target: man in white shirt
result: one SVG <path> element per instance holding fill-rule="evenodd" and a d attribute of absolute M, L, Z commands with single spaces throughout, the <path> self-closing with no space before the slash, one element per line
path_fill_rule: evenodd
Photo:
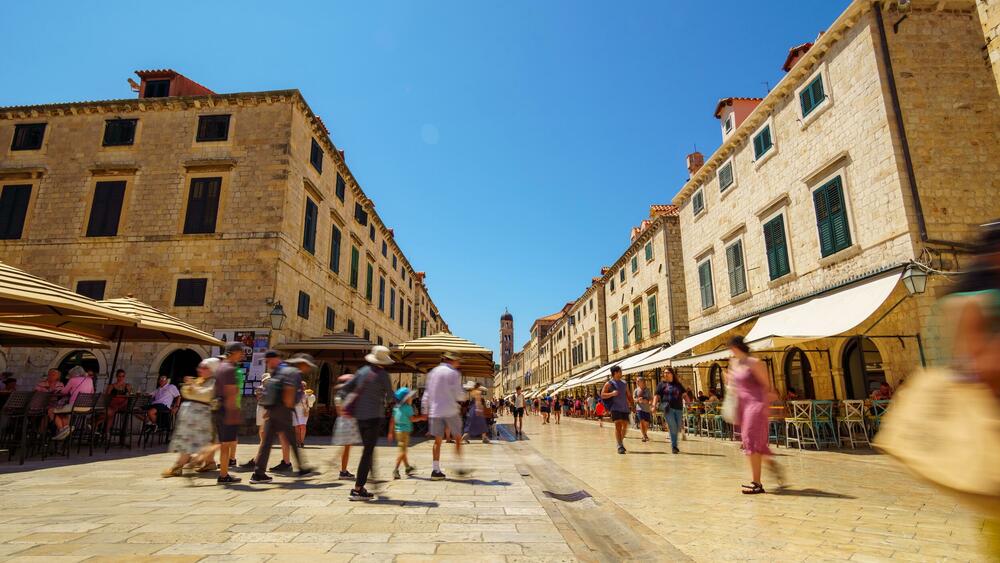
<path fill-rule="evenodd" d="M 160 414 L 168 415 L 176 412 L 176 408 L 179 404 L 180 394 L 176 386 L 171 383 L 168 376 L 164 375 L 160 375 L 158 379 L 158 387 L 153 393 L 150 405 L 147 412 L 149 424 L 153 425 L 157 425 L 157 419 Z"/>
<path fill-rule="evenodd" d="M 515 437 L 519 438 L 523 434 L 522 430 L 523 426 L 523 418 L 526 402 L 521 386 L 517 386 L 515 395 L 513 399 L 512 412 L 514 421 Z"/>
<path fill-rule="evenodd" d="M 431 480 L 442 480 L 447 478 L 440 468 L 441 445 L 447 429 L 453 437 L 460 438 L 463 433 L 460 412 L 458 402 L 464 398 L 464 391 L 461 384 L 460 363 L 460 354 L 450 351 L 443 354 L 442 363 L 430 371 L 426 377 L 426 387 L 422 402 L 423 412 L 427 414 L 429 421 L 429 434 L 434 436 L 434 444 L 432 449 L 433 461 Z M 455 439 L 456 455 L 461 459 L 461 439 Z M 469 473 L 460 465 L 457 472 L 461 477 Z"/>

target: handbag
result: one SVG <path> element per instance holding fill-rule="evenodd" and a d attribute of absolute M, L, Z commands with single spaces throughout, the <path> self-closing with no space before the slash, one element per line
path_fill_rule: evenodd
<path fill-rule="evenodd" d="M 738 410 L 739 402 L 736 390 L 732 385 L 726 385 L 725 390 L 725 394 L 723 402 L 721 406 L 721 414 L 724 420 L 729 423 L 734 424 L 738 422 Z"/>
<path fill-rule="evenodd" d="M 215 397 L 214 383 L 210 385 L 208 380 L 204 381 L 199 384 L 196 380 L 191 380 L 182 385 L 180 392 L 183 399 L 186 400 L 208 405 L 212 405 Z"/>
<path fill-rule="evenodd" d="M 340 416 L 335 421 L 332 444 L 336 446 L 343 446 L 361 444 L 361 438 L 357 421 L 353 417 L 347 416 Z"/>

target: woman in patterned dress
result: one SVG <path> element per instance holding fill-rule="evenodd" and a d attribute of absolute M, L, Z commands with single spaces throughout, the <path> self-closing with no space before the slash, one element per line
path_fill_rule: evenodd
<path fill-rule="evenodd" d="M 761 482 L 762 459 L 767 456 L 770 468 L 775 472 L 780 488 L 783 484 L 783 475 L 779 467 L 773 459 L 769 448 L 768 429 L 769 404 L 778 397 L 772 388 L 766 369 L 760 361 L 750 355 L 750 351 L 742 336 L 735 336 L 727 343 L 734 357 L 730 362 L 729 371 L 727 375 L 728 383 L 734 387 L 738 397 L 737 417 L 736 424 L 740 426 L 743 452 L 748 456 L 752 473 L 752 481 L 750 485 L 743 485 L 743 494 L 759 494 L 765 492 Z"/>
<path fill-rule="evenodd" d="M 215 373 L 221 362 L 218 358 L 208 358 L 200 363 L 197 369 L 198 377 L 185 383 L 185 399 L 179 408 L 175 430 L 170 443 L 169 451 L 179 453 L 178 459 L 173 466 L 162 473 L 163 477 L 181 476 L 185 465 L 196 455 L 212 445 L 213 435 L 212 412 L 212 401 L 214 397 Z"/>

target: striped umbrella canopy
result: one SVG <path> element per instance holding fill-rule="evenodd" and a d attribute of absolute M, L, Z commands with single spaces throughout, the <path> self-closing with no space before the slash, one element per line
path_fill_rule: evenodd
<path fill-rule="evenodd" d="M 138 321 L 134 327 L 119 327 L 118 338 L 135 342 L 165 342 L 203 344 L 215 346 L 225 346 L 224 342 L 207 332 L 201 330 L 148 304 L 131 297 L 98 301 L 102 305 L 128 315 Z"/>
<path fill-rule="evenodd" d="M 107 344 L 98 340 L 81 335 L 73 333 L 56 330 L 49 327 L 0 322 L 0 346 L 11 347 L 49 347 L 58 348 L 62 347 L 107 348 Z"/>
<path fill-rule="evenodd" d="M 75 318 L 92 322 L 116 325 L 130 325 L 136 322 L 129 314 L 105 306 L 98 302 L 0 261 L 0 320 L 18 323 L 22 322 L 40 325 L 58 325 L 62 320 Z"/>
<path fill-rule="evenodd" d="M 493 377 L 495 365 L 493 361 L 492 350 L 478 345 L 470 341 L 448 333 L 439 333 L 402 343 L 394 347 L 393 354 L 399 362 L 412 366 L 421 372 L 426 372 L 440 363 L 444 352 L 454 352 L 459 354 L 461 358 L 460 370 L 465 377 Z"/>

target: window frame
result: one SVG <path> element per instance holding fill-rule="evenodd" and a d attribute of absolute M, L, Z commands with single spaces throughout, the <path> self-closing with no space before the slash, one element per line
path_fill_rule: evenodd
<path fill-rule="evenodd" d="M 207 114 L 205 115 L 199 115 L 195 139 L 196 143 L 217 142 L 225 142 L 230 140 L 230 132 L 232 124 L 232 114 Z M 225 134 L 221 137 L 211 137 L 207 136 L 208 132 L 208 124 L 213 120 L 222 120 L 224 117 L 225 125 Z"/>
<path fill-rule="evenodd" d="M 761 222 L 762 237 L 764 245 L 765 254 L 765 258 L 768 264 L 768 277 L 770 282 L 774 282 L 785 278 L 794 272 L 794 267 L 792 259 L 787 214 L 785 209 L 781 208 L 767 216 Z M 785 256 L 787 271 L 775 277 L 772 275 L 772 266 L 770 252 L 767 239 L 768 225 L 777 220 L 781 220 L 782 234 L 784 241 Z"/>
<path fill-rule="evenodd" d="M 346 200 L 346 180 L 344 179 L 342 174 L 338 171 L 336 176 L 335 187 L 335 195 L 343 204 Z"/>
<path fill-rule="evenodd" d="M 10 184 L 0 184 L 0 202 L 2 202 L 4 194 L 11 189 L 9 198 L 18 198 L 11 202 L 11 212 L 10 219 L 2 217 L 3 221 L 0 225 L 0 240 L 21 240 L 24 236 L 31 213 L 33 197 L 36 191 L 34 183 L 12 183 Z M 18 229 L 11 229 L 14 225 L 18 225 Z M 23 199 L 23 210 L 20 203 Z M 15 216 L 15 212 L 19 214 L 19 218 Z M 22 196 L 26 191 L 27 197 Z M 14 195 L 16 190 L 18 194 Z"/>
<path fill-rule="evenodd" d="M 386 287 L 385 278 L 384 274 L 380 274 L 379 279 L 379 283 L 378 298 L 377 307 L 379 311 L 385 311 L 385 299 L 386 295 L 385 293 Z"/>
<path fill-rule="evenodd" d="M 343 236 L 342 231 L 338 225 L 334 222 L 331 229 L 330 263 L 330 270 L 334 273 L 339 275 L 340 271 L 340 257 L 342 241 Z"/>
<path fill-rule="evenodd" d="M 652 240 L 648 240 L 644 246 L 644 251 L 645 261 L 648 263 L 653 261 L 655 257 Z"/>
<path fill-rule="evenodd" d="M 727 277 L 729 281 L 730 295 L 731 299 L 743 296 L 749 293 L 749 287 L 747 275 L 745 246 L 743 241 L 743 237 L 735 237 L 726 243 L 724 247 L 727 269 Z M 739 264 L 734 267 L 731 258 L 735 257 L 735 253 L 731 253 L 731 249 L 738 248 L 739 252 Z M 742 291 L 737 291 L 740 280 L 734 277 L 736 267 L 738 267 L 742 285 Z M 734 287 L 734 281 L 738 282 Z"/>
<path fill-rule="evenodd" d="M 208 277 L 202 278 L 178 278 L 175 283 L 175 294 L 173 304 L 174 307 L 201 307 L 205 306 L 207 292 L 207 287 Z M 198 303 L 195 299 L 190 302 L 180 302 L 181 292 L 183 282 L 191 282 L 187 292 L 196 295 L 190 291 L 197 290 L 200 284 L 201 299 Z"/>
<path fill-rule="evenodd" d="M 708 255 L 697 261 L 698 284 L 700 295 L 700 304 L 702 312 L 710 310 L 716 306 L 714 290 L 714 276 L 712 260 L 712 256 Z M 707 284 L 702 279 L 702 269 L 707 264 L 708 279 Z M 708 291 L 708 303 L 706 303 L 706 287 Z"/>
<path fill-rule="evenodd" d="M 630 262 L 631 266 L 631 271 L 632 275 L 638 274 L 639 269 L 639 265 L 638 254 L 634 254 L 631 258 Z"/>
<path fill-rule="evenodd" d="M 817 69 L 806 78 L 794 92 L 801 129 L 805 129 L 822 114 L 834 103 L 834 99 L 826 61 L 819 64 Z M 824 98 L 819 103 L 814 105 L 807 114 L 803 110 L 801 96 L 802 92 L 811 86 L 818 78 L 821 79 L 824 93 Z"/>
<path fill-rule="evenodd" d="M 811 199 L 813 203 L 813 211 L 816 227 L 816 238 L 821 260 L 828 259 L 852 248 L 857 244 L 852 228 L 855 223 L 852 214 L 845 170 L 839 169 L 815 184 L 810 190 Z M 846 245 L 832 248 L 830 252 L 824 252 L 822 233 L 820 227 L 819 211 L 816 205 L 816 196 L 819 191 L 826 189 L 833 183 L 839 183 L 842 210 L 847 238 Z"/>
<path fill-rule="evenodd" d="M 314 137 L 311 139 L 310 154 L 309 159 L 310 163 L 317 173 L 322 174 L 324 152 L 321 146 Z"/>
<path fill-rule="evenodd" d="M 299 290 L 297 300 L 296 315 L 301 318 L 308 320 L 311 306 L 311 296 L 303 290 Z"/>
<path fill-rule="evenodd" d="M 47 135 L 47 122 L 22 123 L 15 124 L 9 151 L 30 151 L 41 150 L 44 148 Z M 24 137 L 28 137 L 28 132 L 20 135 L 23 138 L 18 138 L 22 131 L 32 130 L 40 128 L 40 136 L 37 142 L 37 147 L 35 144 L 27 145 L 23 145 Z M 19 144 L 19 140 L 23 142 Z"/>
<path fill-rule="evenodd" d="M 629 314 L 627 311 L 620 314 L 620 318 L 622 326 L 622 342 L 623 348 L 628 348 L 631 344 L 628 333 L 629 325 Z"/>
<path fill-rule="evenodd" d="M 360 250 L 356 245 L 352 244 L 351 249 L 351 258 L 349 280 L 349 285 L 352 289 L 357 290 L 359 289 L 360 266 Z"/>
<path fill-rule="evenodd" d="M 102 138 L 102 147 L 112 147 L 133 146 L 135 142 L 138 125 L 138 118 L 115 118 L 105 120 L 105 129 Z M 108 135 L 112 125 L 121 123 L 131 123 L 131 131 L 126 141 L 114 142 L 109 142 Z"/>
<path fill-rule="evenodd" d="M 370 304 L 373 300 L 374 294 L 374 266 L 370 261 L 366 261 L 366 274 L 365 297 Z"/>
<path fill-rule="evenodd" d="M 127 192 L 127 180 L 96 180 L 94 184 L 88 214 L 88 218 L 85 230 L 84 236 L 88 238 L 113 237 L 118 236 L 125 205 L 125 200 Z M 117 204 L 117 211 L 115 212 L 113 228 L 109 228 L 111 215 L 109 206 L 104 208 L 104 218 L 95 217 L 95 206 L 98 201 L 98 193 L 101 188 L 116 188 L 120 187 L 120 198 Z"/>
<path fill-rule="evenodd" d="M 638 344 L 643 339 L 642 326 L 642 298 L 632 303 L 633 327 L 633 336 L 634 342 Z"/>
<path fill-rule="evenodd" d="M 218 227 L 218 220 L 222 207 L 222 192 L 224 184 L 224 176 L 218 175 L 198 175 L 196 176 L 189 176 L 188 189 L 182 225 L 182 234 L 188 235 L 207 234 L 216 234 Z M 207 215 L 204 214 L 200 221 L 201 225 L 194 225 L 190 216 L 192 208 L 193 198 L 193 194 L 195 183 L 207 182 L 214 180 L 218 180 L 218 185 L 217 189 L 218 193 L 215 199 L 215 212 L 211 222 L 211 230 L 193 230 L 207 228 Z"/>
<path fill-rule="evenodd" d="M 144 84 L 143 94 L 142 98 L 164 98 L 170 96 L 171 79 L 156 79 L 154 80 L 146 80 Z M 151 92 L 151 89 L 156 89 L 165 85 L 166 89 L 162 94 L 156 91 Z"/>
<path fill-rule="evenodd" d="M 311 197 L 306 196 L 304 209 L 303 232 L 301 246 L 307 252 L 315 256 L 316 252 L 317 232 L 318 228 L 319 210 L 317 203 L 313 201 Z"/>
<path fill-rule="evenodd" d="M 719 194 L 725 194 L 733 190 L 737 187 L 737 178 L 734 161 L 734 156 L 731 156 L 721 164 L 716 171 L 716 178 L 719 188 Z M 725 186 L 722 185 L 722 170 L 727 167 L 730 169 L 731 181 Z"/>
<path fill-rule="evenodd" d="M 654 292 L 646 295 L 647 314 L 648 322 L 648 330 L 651 337 L 659 333 L 658 318 L 658 311 L 657 294 Z"/>
<path fill-rule="evenodd" d="M 753 161 L 756 169 L 763 165 L 766 161 L 773 157 L 778 151 L 772 117 L 768 117 L 757 129 L 750 137 L 750 146 L 753 156 Z M 761 154 L 757 155 L 757 138 L 762 135 L 766 130 L 770 144 Z"/>
<path fill-rule="evenodd" d="M 705 194 L 703 188 L 698 188 L 692 195 L 692 214 L 694 218 L 698 218 L 704 214 L 707 208 L 705 200 Z M 701 203 L 700 208 L 696 202 L 700 199 Z"/>
<path fill-rule="evenodd" d="M 335 332 L 335 327 L 336 313 L 334 308 L 327 306 L 326 310 L 325 323 L 325 329 L 331 332 Z"/>
<path fill-rule="evenodd" d="M 618 319 L 617 315 L 611 317 L 610 322 L 611 326 L 612 340 L 612 351 L 616 351 L 619 349 L 618 332 Z"/>

